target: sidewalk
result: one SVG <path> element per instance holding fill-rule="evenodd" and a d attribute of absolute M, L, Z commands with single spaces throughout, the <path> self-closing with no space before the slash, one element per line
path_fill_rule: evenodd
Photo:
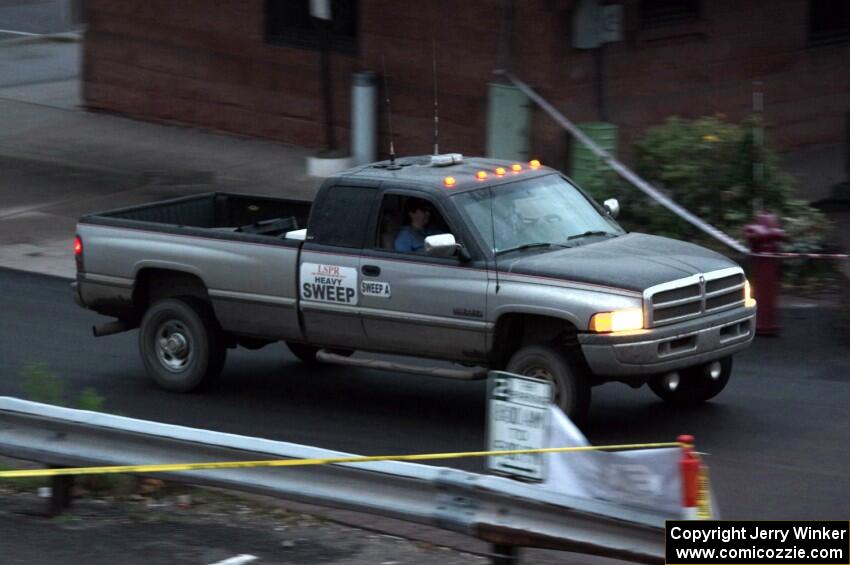
<path fill-rule="evenodd" d="M 3 172 L 0 183 L 0 266 L 72 278 L 75 270 L 70 248 L 79 215 L 161 199 L 211 191 L 243 192 L 312 199 L 321 181 L 304 175 L 307 149 L 266 141 L 198 130 L 190 127 L 142 122 L 119 116 L 86 112 L 81 106 L 80 81 L 65 67 L 79 65 L 80 43 L 41 41 L 0 43 L 0 101 L 0 166 Z"/>

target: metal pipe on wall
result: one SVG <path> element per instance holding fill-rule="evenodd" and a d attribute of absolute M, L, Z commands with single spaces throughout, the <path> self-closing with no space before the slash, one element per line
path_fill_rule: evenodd
<path fill-rule="evenodd" d="M 377 143 L 377 114 L 376 110 L 377 90 L 377 77 L 373 71 L 362 71 L 354 73 L 352 79 L 351 112 L 351 151 L 354 163 L 358 165 L 372 162 L 376 160 Z"/>

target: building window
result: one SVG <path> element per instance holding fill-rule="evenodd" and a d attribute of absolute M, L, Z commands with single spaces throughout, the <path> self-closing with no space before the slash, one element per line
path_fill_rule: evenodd
<path fill-rule="evenodd" d="M 821 45 L 837 43 L 850 42 L 850 4 L 845 0 L 811 0 L 809 18 L 809 43 L 813 45 Z"/>
<path fill-rule="evenodd" d="M 639 0 L 639 23 L 640 29 L 645 29 L 694 21 L 700 18 L 700 0 Z"/>
<path fill-rule="evenodd" d="M 320 32 L 316 21 L 310 16 L 310 0 L 266 0 L 266 38 L 268 42 L 293 45 L 309 48 L 318 48 L 320 44 Z M 331 0 L 332 19 L 330 23 L 330 32 L 331 48 L 337 51 L 356 54 L 357 24 L 357 0 Z"/>

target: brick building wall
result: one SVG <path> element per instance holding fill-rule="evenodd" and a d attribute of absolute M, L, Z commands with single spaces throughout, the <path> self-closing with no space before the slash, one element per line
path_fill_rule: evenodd
<path fill-rule="evenodd" d="M 314 147 L 322 145 L 319 55 L 317 50 L 270 43 L 265 38 L 265 0 L 88 0 L 83 92 L 88 107 L 155 119 L 171 120 Z M 620 126 L 623 145 L 646 128 L 670 115 L 697 116 L 722 112 L 735 120 L 745 116 L 751 107 L 753 80 L 761 80 L 774 139 L 784 148 L 841 141 L 845 114 L 850 112 L 850 44 L 808 47 L 808 0 L 702 0 L 699 20 L 640 30 L 637 0 L 622 0 L 625 17 L 625 40 L 604 47 L 605 83 L 609 120 Z M 488 82 L 498 64 L 502 0 L 401 2 L 394 0 L 359 0 L 357 52 L 332 54 L 335 134 L 343 146 L 348 142 L 350 73 L 368 68 L 380 74 L 384 58 L 392 99 L 394 139 L 397 152 L 405 154 L 430 153 L 433 127 L 432 37 L 438 46 L 441 148 L 473 154 L 485 151 Z M 594 89 L 596 73 L 592 54 L 570 47 L 575 0 L 514 0 L 510 58 L 514 72 L 575 121 L 591 121 L 599 118 Z M 535 154 L 556 165 L 565 163 L 567 137 L 542 111 L 534 110 L 531 146 Z M 381 154 L 387 154 L 386 115 L 383 100 L 380 106 Z"/>

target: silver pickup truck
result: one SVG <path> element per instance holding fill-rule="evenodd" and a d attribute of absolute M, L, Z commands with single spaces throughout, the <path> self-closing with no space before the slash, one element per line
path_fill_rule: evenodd
<path fill-rule="evenodd" d="M 681 403 L 702 402 L 717 395 L 729 381 L 734 353 L 747 347 L 753 339 L 755 305 L 742 269 L 726 257 L 690 243 L 625 231 L 614 221 L 619 207 L 614 199 L 600 206 L 559 172 L 539 165 L 449 155 L 399 159 L 361 166 L 325 180 L 313 203 L 216 192 L 85 216 L 79 220 L 75 250 L 78 274 L 72 290 L 79 305 L 117 319 L 94 327 L 95 336 L 139 328 L 139 349 L 147 372 L 165 389 L 190 392 L 221 373 L 228 348 L 241 346 L 253 349 L 282 340 L 303 362 L 330 362 L 461 379 L 481 378 L 490 368 L 543 377 L 553 382 L 557 403 L 574 421 L 586 416 L 593 386 L 616 380 L 637 387 L 647 383 L 662 400 Z"/>

